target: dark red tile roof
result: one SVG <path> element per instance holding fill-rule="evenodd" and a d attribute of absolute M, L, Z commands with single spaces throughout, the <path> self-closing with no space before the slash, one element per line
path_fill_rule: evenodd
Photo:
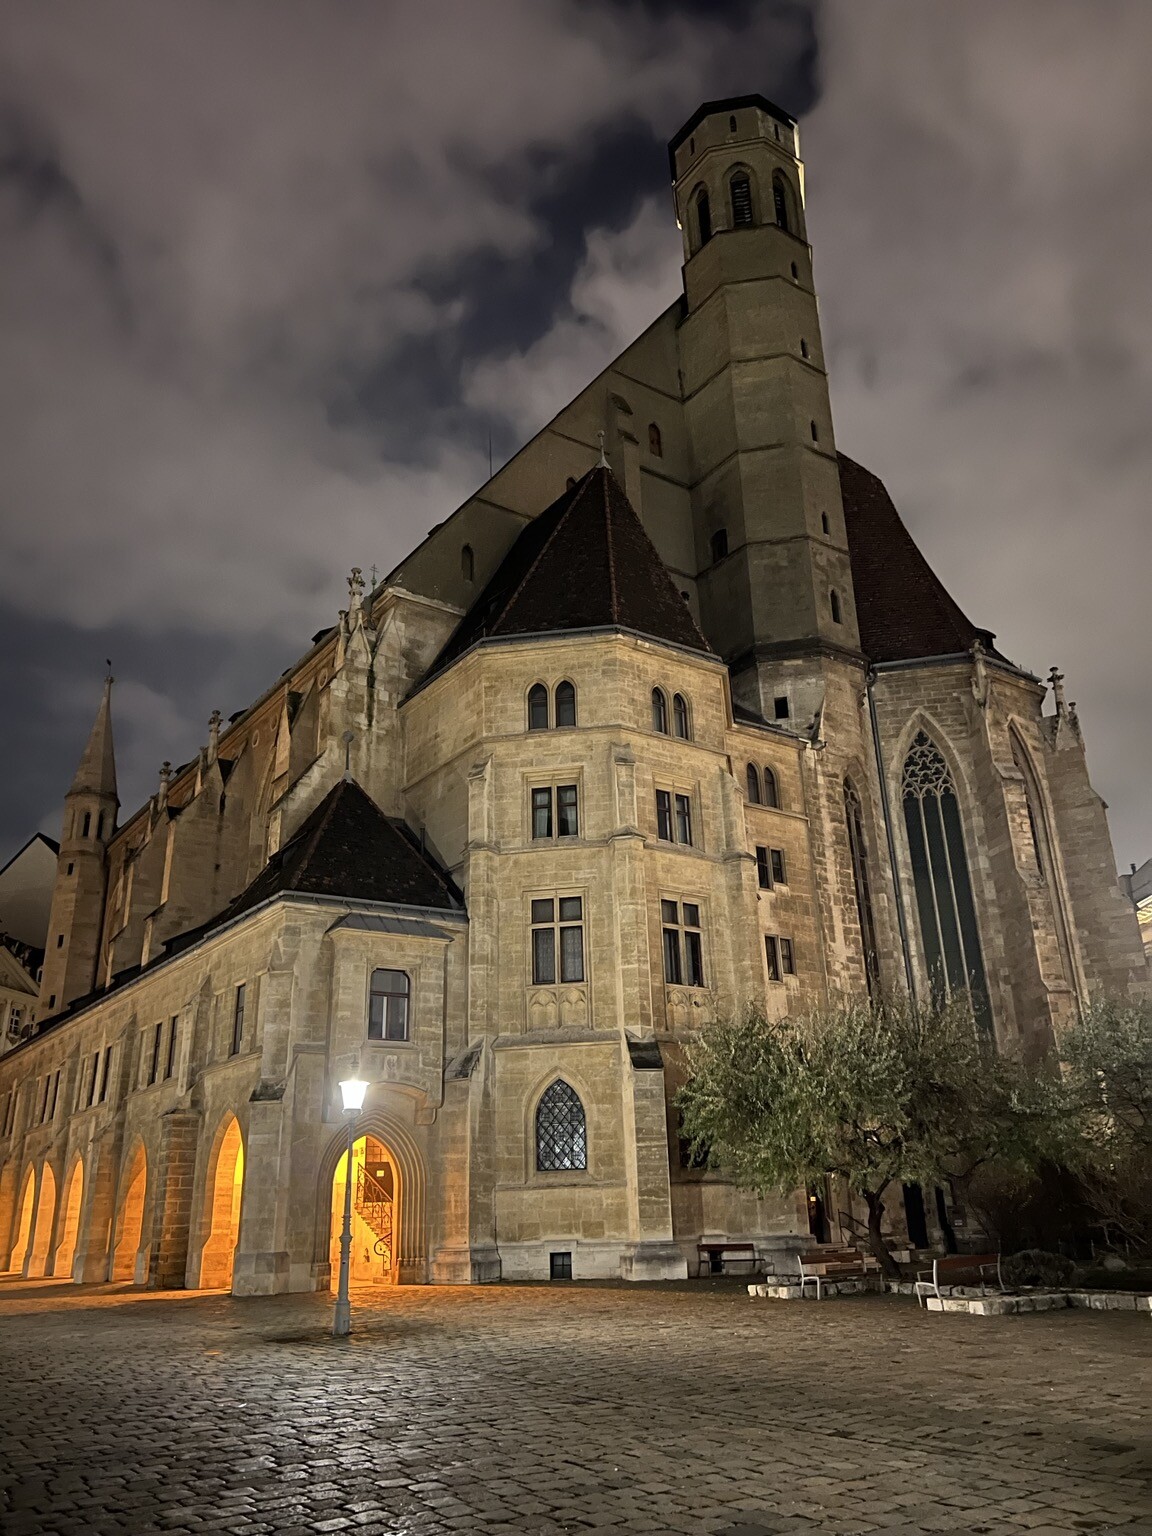
<path fill-rule="evenodd" d="M 967 652 L 978 639 L 992 652 L 994 635 L 974 625 L 950 596 L 913 541 L 881 480 L 841 453 L 838 462 L 861 645 L 864 654 L 875 663 Z"/>
<path fill-rule="evenodd" d="M 215 927 L 239 916 L 275 895 L 290 892 L 460 911 L 463 903 L 449 878 L 419 845 L 404 822 L 388 817 L 355 781 L 343 780 L 336 784 L 249 886 L 208 927 Z"/>
<path fill-rule="evenodd" d="M 598 465 L 526 526 L 427 674 L 436 674 L 480 639 L 495 637 L 551 633 L 592 628 L 624 628 L 711 654 L 711 649 L 623 491 L 610 469 Z"/>

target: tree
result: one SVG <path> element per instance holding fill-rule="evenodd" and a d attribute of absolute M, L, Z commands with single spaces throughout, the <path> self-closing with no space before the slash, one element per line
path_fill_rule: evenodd
<path fill-rule="evenodd" d="M 1141 1249 L 1152 1244 L 1152 1002 L 1127 999 L 1099 999 L 1060 1037 L 1059 1052 L 1063 1068 L 1070 1160 L 1081 1180 L 1089 1201 L 1106 1228 Z"/>
<path fill-rule="evenodd" d="M 1043 1153 L 1053 1135 L 1054 1086 L 1002 1056 L 976 1024 L 966 999 L 923 1006 L 895 997 L 881 1001 L 850 1001 L 804 1016 L 770 1020 L 757 1010 L 710 1027 L 689 1049 L 689 1080 L 679 1096 L 686 1136 L 741 1187 L 786 1193 L 834 1174 L 842 1177 L 867 1203 L 869 1248 L 886 1274 L 900 1273 L 881 1235 L 885 1193 L 894 1181 L 933 1186 L 951 1178 L 963 1181 L 989 1159 L 1029 1162 Z"/>

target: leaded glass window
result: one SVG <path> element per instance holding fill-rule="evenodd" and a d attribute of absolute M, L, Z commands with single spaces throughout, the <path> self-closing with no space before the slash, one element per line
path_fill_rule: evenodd
<path fill-rule="evenodd" d="M 845 810 L 849 847 L 868 992 L 873 994 L 879 983 L 879 963 L 872 903 L 871 880 L 863 822 L 862 805 L 858 791 L 850 780 L 845 780 L 844 787 Z"/>
<path fill-rule="evenodd" d="M 557 1080 L 546 1090 L 539 1103 L 536 1114 L 536 1166 L 541 1171 L 578 1171 L 587 1169 L 587 1138 L 585 1114 L 579 1096 L 565 1081 Z"/>
<path fill-rule="evenodd" d="M 936 744 L 922 731 L 916 735 L 904 764 L 901 790 L 920 928 L 926 963 L 933 989 L 938 996 L 961 990 L 969 991 L 977 1017 L 986 1025 L 989 1021 L 987 990 L 956 788 L 949 767 Z"/>

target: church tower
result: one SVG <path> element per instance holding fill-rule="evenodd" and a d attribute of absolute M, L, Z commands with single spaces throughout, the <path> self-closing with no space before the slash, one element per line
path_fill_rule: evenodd
<path fill-rule="evenodd" d="M 90 992 L 95 984 L 107 877 L 106 848 L 115 831 L 118 803 L 110 703 L 113 678 L 108 675 L 94 725 L 67 794 L 37 1015 L 42 1019 L 61 1011 L 73 1000 Z"/>

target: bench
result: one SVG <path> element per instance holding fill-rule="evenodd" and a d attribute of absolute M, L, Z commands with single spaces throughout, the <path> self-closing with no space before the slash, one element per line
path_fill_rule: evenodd
<path fill-rule="evenodd" d="M 1004 1288 L 1000 1264 L 1001 1255 L 997 1252 L 988 1254 L 955 1254 L 933 1260 L 932 1268 L 919 1271 L 914 1281 L 913 1292 L 919 1305 L 926 1305 L 929 1295 L 942 1300 L 940 1284 L 963 1283 L 961 1277 L 965 1275 L 974 1277 L 982 1295 L 986 1295 L 994 1273 L 996 1285 L 1002 1293 Z"/>
<path fill-rule="evenodd" d="M 698 1277 L 708 1274 L 725 1274 L 725 1261 L 730 1257 L 736 1261 L 750 1263 L 754 1271 L 757 1263 L 755 1244 L 748 1242 L 735 1242 L 717 1241 L 698 1243 Z"/>
<path fill-rule="evenodd" d="M 838 1279 L 862 1279 L 879 1267 L 875 1259 L 854 1249 L 830 1249 L 820 1250 L 806 1261 L 803 1255 L 798 1254 L 797 1259 L 800 1275 L 800 1292 L 802 1298 L 807 1284 L 814 1284 L 817 1300 L 821 1300 L 823 1284 Z"/>

